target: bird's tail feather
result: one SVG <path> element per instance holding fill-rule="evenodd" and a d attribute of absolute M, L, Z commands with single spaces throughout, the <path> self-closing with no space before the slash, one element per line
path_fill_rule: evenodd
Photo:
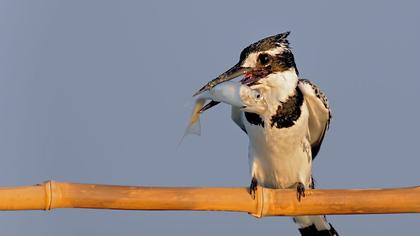
<path fill-rule="evenodd" d="M 324 216 L 299 216 L 293 218 L 294 222 L 299 225 L 299 232 L 300 232 L 302 236 L 338 236 L 337 232 L 332 225 L 328 223 L 326 217 Z"/>

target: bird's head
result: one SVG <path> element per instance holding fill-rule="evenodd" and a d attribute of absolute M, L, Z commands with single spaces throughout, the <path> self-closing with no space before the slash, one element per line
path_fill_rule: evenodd
<path fill-rule="evenodd" d="M 291 52 L 287 38 L 290 32 L 286 32 L 265 38 L 254 43 L 242 50 L 239 62 L 231 68 L 203 86 L 194 96 L 211 89 L 218 84 L 235 78 L 241 76 L 245 76 L 241 81 L 242 83 L 247 85 L 255 83 L 259 80 L 264 78 L 273 73 L 277 73 L 293 69 L 298 73 L 292 52 Z"/>

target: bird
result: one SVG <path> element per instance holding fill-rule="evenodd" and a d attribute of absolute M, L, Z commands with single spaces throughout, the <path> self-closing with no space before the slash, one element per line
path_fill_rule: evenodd
<path fill-rule="evenodd" d="M 251 181 L 249 191 L 254 197 L 257 186 L 278 189 L 295 189 L 298 201 L 304 201 L 305 195 L 305 189 L 315 189 L 312 173 L 312 164 L 314 159 L 318 154 L 332 117 L 330 107 L 326 96 L 317 85 L 309 80 L 300 78 L 299 73 L 288 39 L 290 31 L 264 38 L 244 48 L 240 54 L 239 62 L 228 70 L 206 84 L 193 95 L 198 97 L 205 93 L 210 102 L 199 109 L 200 113 L 222 102 L 231 105 L 231 118 L 237 126 L 244 131 L 249 138 L 248 159 L 250 167 Z M 302 236 L 326 235 L 334 236 L 339 235 L 334 227 L 327 221 L 326 216 L 319 215 L 315 216 L 297 216 L 292 219 L 298 226 L 298 230 Z M 222 97 L 230 91 L 235 91 L 239 96 L 230 95 L 226 98 L 216 99 L 208 94 L 218 94 Z M 244 76 L 238 83 L 240 87 L 235 87 L 234 83 L 229 81 L 241 76 Z M 236 98 L 235 102 L 231 102 L 231 98 Z M 246 98 L 243 91 L 247 91 Z"/>

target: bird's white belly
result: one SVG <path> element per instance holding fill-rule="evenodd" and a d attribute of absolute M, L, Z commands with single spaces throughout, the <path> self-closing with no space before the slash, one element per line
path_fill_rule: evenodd
<path fill-rule="evenodd" d="M 251 175 L 255 177 L 260 185 L 271 188 L 294 188 L 298 182 L 304 183 L 305 187 L 309 187 L 311 180 L 311 165 L 312 160 L 308 129 L 308 112 L 305 104 L 302 108 L 302 113 L 300 117 L 293 126 L 286 128 L 281 128 L 271 127 L 269 120 L 265 119 L 265 127 L 257 126 L 244 122 L 249 135 L 249 159 L 251 171 Z"/>

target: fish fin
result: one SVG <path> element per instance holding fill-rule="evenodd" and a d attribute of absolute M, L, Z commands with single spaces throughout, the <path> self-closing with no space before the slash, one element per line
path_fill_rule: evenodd
<path fill-rule="evenodd" d="M 186 129 L 178 145 L 178 147 L 180 146 L 186 136 L 193 134 L 199 136 L 201 135 L 201 130 L 200 117 L 201 113 L 200 111 L 204 105 L 206 100 L 207 99 L 199 98 L 197 99 L 196 99 L 193 110 L 191 114 L 190 120 Z"/>

